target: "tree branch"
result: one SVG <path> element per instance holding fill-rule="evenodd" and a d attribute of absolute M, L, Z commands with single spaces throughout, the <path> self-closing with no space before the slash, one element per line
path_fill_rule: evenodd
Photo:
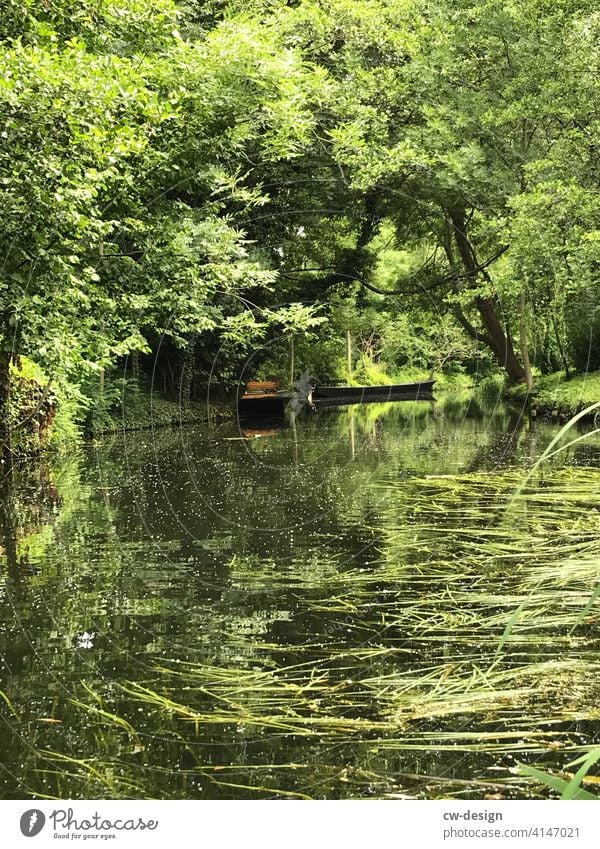
<path fill-rule="evenodd" d="M 363 286 L 373 292 L 385 296 L 408 296 L 426 293 L 442 286 L 447 285 L 455 279 L 451 276 L 445 277 L 440 277 L 428 286 L 421 284 L 412 288 L 405 288 L 389 290 L 379 288 L 373 284 L 366 280 L 355 276 L 352 278 Z"/>
<path fill-rule="evenodd" d="M 440 276 L 428 285 L 422 284 L 409 288 L 382 289 L 374 284 L 355 274 L 349 274 L 333 270 L 325 279 L 329 280 L 337 278 L 357 282 L 374 293 L 386 296 L 407 296 L 425 293 L 445 285 L 456 284 L 460 281 L 472 278 L 484 270 L 508 250 L 508 246 L 504 246 L 482 264 L 472 264 L 468 271 L 462 274 L 452 274 Z M 292 278 L 292 275 L 310 271 L 323 271 L 328 269 L 320 268 L 312 268 L 310 269 L 301 269 L 296 272 L 281 272 L 281 276 Z M 408 278 L 407 282 L 414 280 L 418 275 Z M 427 262 L 423 267 L 427 266 Z"/>

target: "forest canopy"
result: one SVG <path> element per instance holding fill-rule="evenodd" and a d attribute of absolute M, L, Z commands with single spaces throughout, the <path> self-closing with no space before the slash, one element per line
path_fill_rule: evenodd
<path fill-rule="evenodd" d="M 39 379 L 77 412 L 93 408 L 111 375 L 156 371 L 146 364 L 170 359 L 165 391 L 191 392 L 186 368 L 197 384 L 235 382 L 248 356 L 258 371 L 283 373 L 289 338 L 297 340 L 297 361 L 320 377 L 346 377 L 342 335 L 350 329 L 358 347 L 364 380 L 415 369 L 426 375 L 441 370 L 501 371 L 509 381 L 532 389 L 537 373 L 599 370 L 600 216 L 598 163 L 600 14 L 592 0 L 460 0 L 340 0 L 172 2 L 168 0 L 7 0 L 0 15 L 0 188 L 3 212 L 0 289 L 0 421 L 3 443 L 19 413 L 11 409 L 11 379 L 21 358 L 44 375 Z"/>

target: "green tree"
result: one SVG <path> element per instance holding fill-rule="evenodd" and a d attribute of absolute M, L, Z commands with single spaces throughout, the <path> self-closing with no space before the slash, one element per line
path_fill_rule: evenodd
<path fill-rule="evenodd" d="M 297 157 L 313 121 L 301 92 L 304 69 L 290 51 L 281 51 L 259 22 L 224 24 L 199 42 L 184 42 L 176 28 L 177 8 L 166 0 L 143 5 L 135 0 L 103 4 L 98 1 L 71 6 L 59 3 L 36 9 L 31 3 L 11 5 L 14 20 L 22 13 L 27 23 L 21 38 L 6 23 L 4 33 L 6 49 L 0 61 L 0 98 L 5 119 L 0 152 L 0 179 L 6 216 L 2 239 L 3 268 L 0 293 L 0 421 L 7 422 L 10 355 L 25 352 L 53 375 L 64 374 L 76 382 L 86 370 L 100 370 L 130 351 L 147 349 L 147 332 L 165 333 L 185 347 L 193 335 L 223 326 L 249 310 L 246 292 L 273 284 L 275 272 L 244 235 L 243 221 L 264 202 L 259 180 L 245 180 L 245 170 L 255 171 L 252 161 L 273 163 Z"/>
<path fill-rule="evenodd" d="M 557 167 L 575 174 L 583 161 L 570 140 L 582 118 L 584 128 L 593 120 L 595 73 L 585 70 L 596 53 L 594 12 L 591 2 L 553 4 L 539 0 L 523 3 L 464 2 L 456 3 L 395 0 L 369 0 L 360 4 L 337 0 L 305 3 L 279 14 L 277 23 L 290 44 L 298 45 L 307 59 L 326 73 L 329 95 L 326 108 L 319 109 L 319 136 L 325 150 L 320 175 L 337 176 L 337 199 L 344 199 L 346 228 L 338 224 L 333 274 L 327 279 L 361 278 L 368 287 L 375 265 L 372 244 L 383 221 L 394 223 L 398 247 L 413 247 L 416 259 L 427 245 L 430 257 L 399 278 L 391 290 L 401 295 L 440 299 L 469 335 L 487 346 L 512 380 L 531 384 L 528 296 L 531 285 L 517 260 L 518 209 L 524 210 L 544 168 L 562 147 Z M 583 74 L 585 95 L 575 93 L 576 80 Z M 573 161 L 563 154 L 569 149 L 576 154 Z M 319 189 L 312 198 L 324 197 Z"/>

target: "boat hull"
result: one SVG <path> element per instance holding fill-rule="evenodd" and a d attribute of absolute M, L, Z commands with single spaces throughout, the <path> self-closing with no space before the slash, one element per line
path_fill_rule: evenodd
<path fill-rule="evenodd" d="M 373 401 L 414 400 L 431 398 L 435 380 L 406 384 L 398 384 L 382 386 L 355 387 L 345 386 L 318 386 L 313 393 L 313 398 L 316 403 L 326 401 L 338 401 L 342 403 L 363 403 Z"/>
<path fill-rule="evenodd" d="M 274 417 L 279 418 L 284 416 L 286 406 L 290 400 L 292 394 L 287 392 L 277 392 L 279 393 L 259 394 L 246 394 L 239 398 L 238 403 L 238 413 L 240 417 L 245 417 L 268 418 Z"/>

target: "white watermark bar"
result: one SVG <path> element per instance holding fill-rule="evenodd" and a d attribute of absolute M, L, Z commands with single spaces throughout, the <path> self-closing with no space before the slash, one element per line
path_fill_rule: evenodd
<path fill-rule="evenodd" d="M 74 801 L 0 801 L 0 844 L 3 848 L 65 846 L 69 844 L 119 847 L 159 847 L 166 849 L 241 847 L 245 849 L 310 849 L 318 847 L 337 849 L 365 849 L 384 845 L 390 849 L 410 846 L 418 849 L 464 847 L 548 847 L 554 849 L 598 849 L 600 806 L 574 801 L 508 801 L 490 802 L 468 801 L 283 801 Z"/>

